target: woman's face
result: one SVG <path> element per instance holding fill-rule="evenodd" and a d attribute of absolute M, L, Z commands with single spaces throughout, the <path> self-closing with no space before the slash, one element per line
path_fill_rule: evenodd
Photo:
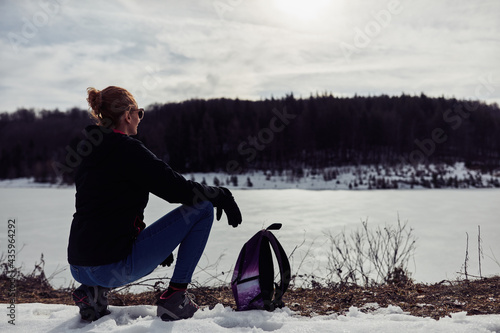
<path fill-rule="evenodd" d="M 141 120 L 144 115 L 144 109 L 139 109 L 136 105 L 135 108 L 130 111 L 131 122 L 130 123 L 130 128 L 131 132 L 130 135 L 136 135 L 137 133 L 138 126 Z"/>
<path fill-rule="evenodd" d="M 123 116 L 121 120 L 122 125 L 122 130 L 128 135 L 136 135 L 138 126 L 141 120 L 144 115 L 144 110 L 139 108 L 134 104 L 131 109 L 130 111 L 126 111 Z"/>

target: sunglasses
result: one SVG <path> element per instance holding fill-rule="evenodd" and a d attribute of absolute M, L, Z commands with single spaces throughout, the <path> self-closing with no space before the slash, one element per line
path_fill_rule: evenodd
<path fill-rule="evenodd" d="M 134 110 L 130 111 L 132 112 L 136 111 L 138 112 L 138 116 L 140 120 L 142 120 L 144 116 L 144 109 L 142 108 Z"/>

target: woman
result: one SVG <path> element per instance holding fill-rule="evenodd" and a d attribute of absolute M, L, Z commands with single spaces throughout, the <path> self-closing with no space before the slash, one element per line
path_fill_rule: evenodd
<path fill-rule="evenodd" d="M 93 117 L 97 124 L 86 128 L 87 139 L 80 143 L 77 150 L 81 157 L 75 174 L 76 196 L 76 209 L 70 231 L 68 250 L 68 259 L 73 277 L 82 284 L 72 295 L 79 309 L 82 319 L 92 321 L 108 313 L 107 293 L 110 289 L 130 283 L 149 274 L 160 264 L 171 266 L 173 259 L 172 252 L 179 245 L 177 262 L 168 289 L 159 297 L 157 314 L 165 321 L 191 318 L 198 307 L 186 291 L 194 270 L 204 250 L 213 221 L 213 208 L 217 207 L 217 221 L 225 210 L 229 224 L 236 228 L 241 222 L 241 213 L 230 191 L 221 187 L 211 187 L 187 180 L 154 155 L 139 141 L 129 136 L 137 134 L 137 128 L 144 115 L 144 110 L 139 108 L 133 96 L 123 88 L 111 86 L 101 91 L 89 87 L 87 100 Z M 143 213 L 148 201 L 149 192 L 171 203 L 183 204 L 146 228 L 143 219 Z"/>

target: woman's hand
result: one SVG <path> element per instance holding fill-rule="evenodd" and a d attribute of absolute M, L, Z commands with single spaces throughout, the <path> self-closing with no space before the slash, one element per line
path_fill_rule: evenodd
<path fill-rule="evenodd" d="M 172 252 L 160 265 L 164 267 L 166 266 L 170 267 L 174 260 L 174 257 Z"/>
<path fill-rule="evenodd" d="M 228 220 L 228 224 L 236 228 L 242 221 L 242 216 L 239 208 L 235 201 L 233 196 L 231 192 L 226 188 L 222 187 L 218 187 L 219 191 L 220 191 L 216 199 L 216 204 L 213 205 L 217 208 L 216 216 L 216 220 L 220 220 L 223 211 L 225 211 Z"/>

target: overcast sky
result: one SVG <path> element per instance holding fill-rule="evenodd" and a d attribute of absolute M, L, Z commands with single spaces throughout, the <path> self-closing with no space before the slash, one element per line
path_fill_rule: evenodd
<path fill-rule="evenodd" d="M 256 100 L 283 96 L 292 91 L 296 97 L 308 97 L 312 94 L 327 92 L 339 96 L 424 93 L 430 96 L 454 97 L 500 103 L 500 0 L 494 0 L 388 0 L 183 0 L 144 1 L 0 0 L 0 111 L 14 111 L 20 107 L 44 108 L 65 110 L 74 106 L 86 108 L 86 88 L 91 86 L 102 89 L 110 85 L 122 86 L 132 92 L 141 106 L 197 98 L 235 98 Z"/>

